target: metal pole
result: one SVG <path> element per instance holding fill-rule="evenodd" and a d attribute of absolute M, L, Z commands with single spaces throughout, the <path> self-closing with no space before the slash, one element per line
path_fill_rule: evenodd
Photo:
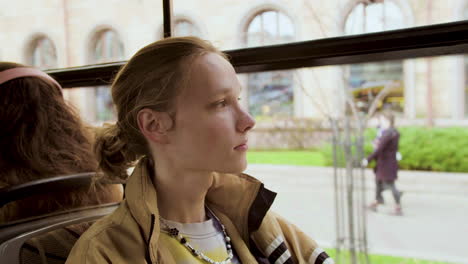
<path fill-rule="evenodd" d="M 347 187 L 346 194 L 347 194 L 348 218 L 349 236 L 350 246 L 351 264 L 356 264 L 357 262 L 356 256 L 355 237 L 354 227 L 353 196 L 353 191 L 354 185 L 353 181 L 352 160 L 352 156 L 350 130 L 350 124 L 349 115 L 345 119 L 345 146 L 346 168 Z"/>
<path fill-rule="evenodd" d="M 434 126 L 433 105 L 432 99 L 433 95 L 432 74 L 432 58 L 430 57 L 428 58 L 427 59 L 427 70 L 426 74 L 427 88 L 426 102 L 427 106 L 427 124 L 430 128 Z M 432 22 L 432 0 L 428 0 L 427 3 L 427 20 L 428 24 Z"/>
<path fill-rule="evenodd" d="M 336 121 L 330 118 L 330 123 L 332 130 L 332 150 L 334 170 L 333 169 L 334 181 L 334 188 L 335 210 L 335 214 L 336 220 L 335 218 L 336 242 L 336 260 L 339 264 L 341 244 L 341 228 L 340 205 L 340 192 L 338 182 L 338 156 L 337 158 L 339 148 L 338 147 L 338 132 L 336 124 Z"/>
<path fill-rule="evenodd" d="M 163 0 L 163 18 L 164 28 L 163 37 L 165 38 L 173 36 L 173 7 L 172 0 Z"/>
<path fill-rule="evenodd" d="M 360 172 L 361 198 L 361 200 L 358 206 L 360 206 L 362 210 L 359 221 L 361 222 L 361 228 L 362 226 L 361 235 L 362 244 L 360 249 L 362 258 L 365 260 L 361 263 L 369 263 L 367 244 L 367 214 L 364 209 L 366 205 L 366 185 L 364 168 L 361 167 Z M 363 159 L 365 154 L 364 151 L 364 144 L 365 140 L 364 139 L 365 123 L 359 117 L 357 121 L 358 123 L 358 142 L 357 147 L 359 160 Z"/>

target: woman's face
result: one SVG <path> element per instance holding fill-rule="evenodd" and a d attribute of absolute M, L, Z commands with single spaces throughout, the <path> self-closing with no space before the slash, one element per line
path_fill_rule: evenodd
<path fill-rule="evenodd" d="M 200 171 L 212 171 L 237 173 L 246 169 L 247 132 L 254 126 L 255 122 L 251 116 L 241 107 L 239 100 L 241 86 L 232 65 L 218 54 L 209 53 L 196 59 L 193 63 L 187 88 L 183 90 L 176 100 L 176 114 L 174 120 L 174 128 L 169 135 L 170 144 L 169 148 L 170 154 L 177 165 L 184 169 Z"/>
<path fill-rule="evenodd" d="M 379 119 L 380 127 L 383 129 L 388 129 L 390 126 L 390 122 L 386 117 L 382 116 L 381 115 Z"/>

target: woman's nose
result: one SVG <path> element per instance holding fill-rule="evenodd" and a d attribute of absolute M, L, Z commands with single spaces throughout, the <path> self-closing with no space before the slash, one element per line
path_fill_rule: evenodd
<path fill-rule="evenodd" d="M 244 133 L 252 129 L 255 125 L 255 121 L 253 117 L 246 111 L 242 109 L 240 109 L 240 117 L 237 123 L 237 127 L 240 132 Z"/>

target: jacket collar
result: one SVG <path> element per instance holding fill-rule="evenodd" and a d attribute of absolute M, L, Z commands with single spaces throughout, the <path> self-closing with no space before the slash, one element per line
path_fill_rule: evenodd
<path fill-rule="evenodd" d="M 125 189 L 126 202 L 133 217 L 138 224 L 143 234 L 145 240 L 150 249 L 151 252 L 156 252 L 156 244 L 159 239 L 159 229 L 160 231 L 159 221 L 156 220 L 159 216 L 156 191 L 152 182 L 149 171 L 151 171 L 150 165 L 146 158 L 142 158 L 137 164 L 127 182 Z M 155 253 L 154 254 L 151 259 L 155 260 Z"/>
<path fill-rule="evenodd" d="M 226 215 L 232 222 L 239 231 L 244 241 L 248 244 L 250 233 L 258 229 L 266 213 L 272 204 L 276 194 L 266 189 L 260 181 L 246 174 L 235 174 L 213 173 L 213 183 L 208 191 L 206 199 L 208 206 Z M 125 190 L 126 200 L 131 213 L 139 225 L 152 252 L 156 252 L 157 244 L 159 237 L 160 230 L 156 191 L 151 179 L 151 166 L 147 159 L 144 158 L 139 161 L 132 174 L 129 178 Z M 156 257 L 151 256 L 152 259 Z"/>
<path fill-rule="evenodd" d="M 207 202 L 208 206 L 213 207 L 227 216 L 238 229 L 244 241 L 248 243 L 250 234 L 258 229 L 264 217 L 274 200 L 276 193 L 270 191 L 264 187 L 263 183 L 252 177 L 244 173 L 236 174 L 213 173 L 213 183 L 207 194 Z"/>

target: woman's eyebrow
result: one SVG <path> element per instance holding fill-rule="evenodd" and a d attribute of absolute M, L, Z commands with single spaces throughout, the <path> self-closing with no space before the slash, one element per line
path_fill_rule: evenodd
<path fill-rule="evenodd" d="M 210 96 L 210 97 L 215 98 L 228 94 L 232 91 L 232 89 L 227 87 L 219 89 L 217 91 L 212 93 Z"/>
<path fill-rule="evenodd" d="M 223 95 L 229 94 L 230 93 L 235 92 L 236 88 L 228 87 L 224 87 L 222 88 L 221 88 L 212 94 L 211 97 L 217 97 Z M 242 90 L 242 88 L 239 84 L 239 86 L 238 88 L 240 93 Z"/>

